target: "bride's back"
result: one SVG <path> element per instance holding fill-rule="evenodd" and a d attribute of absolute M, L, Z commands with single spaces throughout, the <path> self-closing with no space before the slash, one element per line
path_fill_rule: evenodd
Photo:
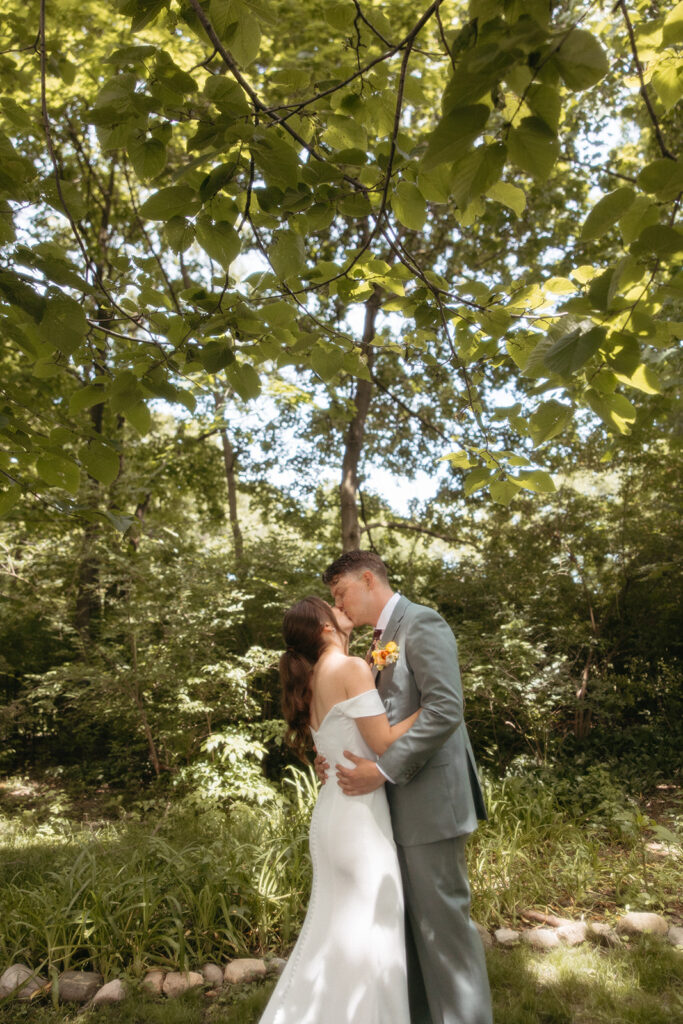
<path fill-rule="evenodd" d="M 348 663 L 352 660 L 341 651 L 334 650 L 324 653 L 316 664 L 313 671 L 310 684 L 311 688 L 310 721 L 312 729 L 316 732 L 326 716 L 335 705 L 345 700 L 348 695 L 345 686 L 345 679 Z"/>

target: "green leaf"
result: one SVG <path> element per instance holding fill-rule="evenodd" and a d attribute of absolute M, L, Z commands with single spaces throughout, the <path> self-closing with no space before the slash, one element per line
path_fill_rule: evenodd
<path fill-rule="evenodd" d="M 183 185 L 176 185 L 164 188 L 150 196 L 141 207 L 140 212 L 142 216 L 151 220 L 158 220 L 169 221 L 175 216 L 193 215 L 199 207 L 199 203 L 196 192 L 187 186 Z"/>
<path fill-rule="evenodd" d="M 605 339 L 606 331 L 605 327 L 595 326 L 587 331 L 579 328 L 568 333 L 554 344 L 546 353 L 544 359 L 545 364 L 552 372 L 564 377 L 569 376 L 584 365 L 597 351 Z"/>
<path fill-rule="evenodd" d="M 675 198 L 683 189 L 683 162 L 664 158 L 660 158 L 646 165 L 639 174 L 637 180 L 640 187 L 646 192 L 656 194 L 657 198 L 666 201 Z"/>
<path fill-rule="evenodd" d="M 664 21 L 663 32 L 663 41 L 665 45 L 670 46 L 683 42 L 683 2 L 679 2 L 667 15 Z"/>
<path fill-rule="evenodd" d="M 636 411 L 632 404 L 622 395 L 618 393 L 606 394 L 601 394 L 593 389 L 589 389 L 585 396 L 588 403 L 593 410 L 607 426 L 614 427 L 622 434 L 630 434 L 630 424 L 636 420 Z"/>
<path fill-rule="evenodd" d="M 558 70 L 567 88 L 573 91 L 580 91 L 597 83 L 609 71 L 609 63 L 605 52 L 595 36 L 586 30 L 573 29 L 562 43 L 559 49 L 552 59 L 552 62 Z"/>
<path fill-rule="evenodd" d="M 526 206 L 526 197 L 522 189 L 507 182 L 499 181 L 486 190 L 487 197 L 513 210 L 518 218 L 522 215 Z"/>
<path fill-rule="evenodd" d="M 263 172 L 267 185 L 296 189 L 298 184 L 299 176 L 299 160 L 296 150 L 271 130 L 267 135 L 255 136 L 250 145 L 256 164 Z"/>
<path fill-rule="evenodd" d="M 526 94 L 526 102 L 533 114 L 542 120 L 555 134 L 558 130 L 562 105 L 560 95 L 556 90 L 546 85 L 532 84 Z"/>
<path fill-rule="evenodd" d="M 464 149 L 471 145 L 483 131 L 488 119 L 489 113 L 488 107 L 482 104 L 456 107 L 444 116 L 428 137 L 427 149 L 422 159 L 422 165 L 425 170 L 430 170 L 442 163 L 450 162 L 461 156 Z"/>
<path fill-rule="evenodd" d="M 327 343 L 319 342 L 312 350 L 310 356 L 310 364 L 314 371 L 326 382 L 332 379 L 340 370 L 343 366 L 346 354 L 341 348 Z"/>
<path fill-rule="evenodd" d="M 230 0 L 211 0 L 210 5 L 210 21 L 215 31 L 219 38 L 224 39 L 228 30 L 232 28 L 237 23 L 238 15 L 234 3 Z"/>
<path fill-rule="evenodd" d="M 15 505 L 21 496 L 22 492 L 21 487 L 17 484 L 12 484 L 0 492 L 0 519 L 4 518 Z"/>
<path fill-rule="evenodd" d="M 535 447 L 561 434 L 574 415 L 572 408 L 564 405 L 553 399 L 544 403 L 534 412 L 529 421 L 530 433 Z"/>
<path fill-rule="evenodd" d="M 224 38 L 230 51 L 240 65 L 244 68 L 248 67 L 258 55 L 261 39 L 261 31 L 259 22 L 253 10 L 239 0 L 228 0 L 236 19 L 235 22 L 227 29 Z"/>
<path fill-rule="evenodd" d="M 292 230 L 283 230 L 275 233 L 273 241 L 268 251 L 270 261 L 277 276 L 284 280 L 299 273 L 305 267 L 305 247 L 303 238 Z"/>
<path fill-rule="evenodd" d="M 391 205 L 395 215 L 402 225 L 411 230 L 420 230 L 424 223 L 426 215 L 426 206 L 424 198 L 416 185 L 402 180 L 398 185 L 391 200 Z"/>
<path fill-rule="evenodd" d="M 477 464 L 470 460 L 470 456 L 465 451 L 457 451 L 441 456 L 439 461 L 448 461 L 454 468 L 463 469 L 469 468 Z"/>
<path fill-rule="evenodd" d="M 504 165 L 506 149 L 502 144 L 497 144 L 481 146 L 468 153 L 453 164 L 451 183 L 452 192 L 458 206 L 463 209 L 473 200 L 497 181 Z"/>
<path fill-rule="evenodd" d="M 134 139 L 129 143 L 127 151 L 136 174 L 141 180 L 146 181 L 156 177 L 165 168 L 167 157 L 166 147 L 159 141 L 153 138 L 147 139 Z"/>
<path fill-rule="evenodd" d="M 118 454 L 115 450 L 99 441 L 95 440 L 79 452 L 81 462 L 93 478 L 107 486 L 112 484 L 116 479 L 119 473 L 120 463 Z"/>
<path fill-rule="evenodd" d="M 621 187 L 603 196 L 588 214 L 581 231 L 581 239 L 586 240 L 599 238 L 621 218 L 635 199 L 635 193 L 630 187 Z"/>
<path fill-rule="evenodd" d="M 194 225 L 184 218 L 184 217 L 174 217 L 164 225 L 164 232 L 169 244 L 171 250 L 175 253 L 185 252 L 193 243 L 195 239 L 195 230 Z"/>
<path fill-rule="evenodd" d="M 69 403 L 69 413 L 74 416 L 86 409 L 103 402 L 105 394 L 105 389 L 102 385 L 96 384 L 89 384 L 74 393 L 71 397 Z"/>
<path fill-rule="evenodd" d="M 638 195 L 625 213 L 619 220 L 619 226 L 623 242 L 627 245 L 634 241 L 645 227 L 650 226 L 659 222 L 659 208 L 645 196 Z"/>
<path fill-rule="evenodd" d="M 515 484 L 512 479 L 501 479 L 499 478 L 492 481 L 489 486 L 489 490 L 492 500 L 499 504 L 508 505 L 512 499 L 519 493 L 519 489 Z"/>
<path fill-rule="evenodd" d="M 364 152 L 368 149 L 368 142 L 366 130 L 355 118 L 332 114 L 327 117 L 327 127 L 322 136 L 322 141 L 334 150 L 358 149 Z"/>
<path fill-rule="evenodd" d="M 51 344 L 66 354 L 73 354 L 82 342 L 89 329 L 82 304 L 62 293 L 48 298 L 39 329 L 42 337 Z"/>
<path fill-rule="evenodd" d="M 659 224 L 647 227 L 643 230 L 636 241 L 631 244 L 630 251 L 635 256 L 651 252 L 660 257 L 666 257 L 683 251 L 683 232 L 679 229 L 667 225 Z"/>
<path fill-rule="evenodd" d="M 200 186 L 199 191 L 200 198 L 204 203 L 212 198 L 230 181 L 234 178 L 237 167 L 235 160 L 227 163 L 223 163 L 213 168 L 211 172 L 205 177 Z"/>
<path fill-rule="evenodd" d="M 30 315 L 34 321 L 38 322 L 42 319 L 46 306 L 46 301 L 43 295 L 39 294 L 16 274 L 12 271 L 0 269 L 0 295 L 12 305 L 20 308 Z"/>
<path fill-rule="evenodd" d="M 142 400 L 132 405 L 128 406 L 123 409 L 123 414 L 137 432 L 141 436 L 149 432 L 152 424 L 151 415 L 147 406 Z"/>
<path fill-rule="evenodd" d="M 663 105 L 667 113 L 673 109 L 683 95 L 683 68 L 676 59 L 672 58 L 669 65 L 661 67 L 653 74 L 652 83 L 659 99 Z"/>
<path fill-rule="evenodd" d="M 648 394 L 657 394 L 661 393 L 661 385 L 657 377 L 652 368 L 644 364 L 640 364 L 631 375 L 626 375 L 615 371 L 615 375 L 623 383 L 636 389 Z"/>
<path fill-rule="evenodd" d="M 228 341 L 209 341 L 202 348 L 200 354 L 200 359 L 206 371 L 213 374 L 218 372 L 234 362 L 235 358 L 232 346 Z"/>
<path fill-rule="evenodd" d="M 442 164 L 432 170 L 428 171 L 421 169 L 418 174 L 417 182 L 420 193 L 426 201 L 441 204 L 449 203 L 450 197 L 450 168 Z"/>
<path fill-rule="evenodd" d="M 352 4 L 337 2 L 335 3 L 326 3 L 324 9 L 324 16 L 327 22 L 335 29 L 341 32 L 343 32 L 352 27 L 356 15 L 356 11 Z"/>
<path fill-rule="evenodd" d="M 226 221 L 213 222 L 206 217 L 202 216 L 197 219 L 196 226 L 196 234 L 197 240 L 206 253 L 215 260 L 227 271 L 240 251 L 241 245 L 240 237 L 233 227 Z"/>
<path fill-rule="evenodd" d="M 74 495 L 78 493 L 80 485 L 80 469 L 73 461 L 62 456 L 54 454 L 46 454 L 39 457 L 36 464 L 36 469 L 41 479 L 49 485 L 62 488 Z"/>
<path fill-rule="evenodd" d="M 245 401 L 258 397 L 261 390 L 261 384 L 259 376 L 255 369 L 250 364 L 234 361 L 226 370 L 226 375 L 230 383 L 239 396 Z"/>
<path fill-rule="evenodd" d="M 493 471 L 483 467 L 479 467 L 472 470 L 466 475 L 464 483 L 464 492 L 467 497 L 484 487 L 493 475 Z"/>
<path fill-rule="evenodd" d="M 100 514 L 104 518 L 109 521 L 112 526 L 120 533 L 125 534 L 126 532 L 135 521 L 134 517 L 121 514 L 109 509 L 103 509 Z"/>
<path fill-rule="evenodd" d="M 557 490 L 555 484 L 551 475 L 545 471 L 539 470 L 531 470 L 527 471 L 522 471 L 512 478 L 518 487 L 534 492 L 543 493 L 553 493 Z"/>
<path fill-rule="evenodd" d="M 542 182 L 547 179 L 559 155 L 559 142 L 553 133 L 541 119 L 534 117 L 523 119 L 518 127 L 510 130 L 508 137 L 508 152 L 511 160 L 520 167 Z"/>

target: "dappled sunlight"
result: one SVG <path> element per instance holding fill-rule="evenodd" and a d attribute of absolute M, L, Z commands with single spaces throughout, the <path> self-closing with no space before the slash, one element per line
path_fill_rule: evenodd
<path fill-rule="evenodd" d="M 672 1024 L 681 1008 L 680 992 L 683 981 L 683 955 L 664 942 L 646 936 L 610 950 L 592 945 L 566 949 L 560 948 L 541 954 L 522 947 L 511 950 L 494 950 L 487 955 L 497 1024 L 614 1024 L 618 1021 L 636 1024 Z"/>

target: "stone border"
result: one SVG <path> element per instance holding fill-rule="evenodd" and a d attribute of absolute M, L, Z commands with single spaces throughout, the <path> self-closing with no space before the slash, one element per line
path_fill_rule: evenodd
<path fill-rule="evenodd" d="M 630 912 L 617 919 L 614 928 L 604 922 L 589 922 L 560 918 L 540 911 L 528 910 L 519 915 L 525 920 L 542 926 L 523 929 L 499 928 L 491 934 L 480 923 L 475 925 L 485 947 L 508 947 L 524 943 L 537 950 L 549 950 L 562 945 L 572 947 L 591 940 L 607 946 L 617 946 L 630 936 L 641 934 L 653 934 L 665 939 L 675 947 L 683 948 L 683 927 L 671 924 L 661 915 L 648 912 Z M 193 988 L 205 988 L 207 996 L 216 996 L 221 988 L 244 984 L 281 974 L 287 961 L 279 957 L 267 958 L 236 958 L 223 967 L 214 963 L 206 963 L 197 971 L 175 972 L 158 969 L 148 970 L 140 985 L 149 995 L 174 998 Z M 62 972 L 54 981 L 59 1001 L 94 1006 L 122 1002 L 129 990 L 121 979 L 113 979 L 105 984 L 102 975 L 94 971 L 67 970 Z M 52 990 L 53 983 L 35 973 L 24 964 L 16 963 L 8 967 L 0 977 L 0 1001 L 10 997 L 29 1002 Z"/>

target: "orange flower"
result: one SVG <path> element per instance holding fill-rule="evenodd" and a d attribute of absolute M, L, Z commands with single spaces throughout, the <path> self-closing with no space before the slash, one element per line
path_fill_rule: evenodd
<path fill-rule="evenodd" d="M 382 648 L 372 651 L 372 659 L 375 667 L 381 671 L 387 664 L 394 664 L 398 660 L 399 652 L 398 646 L 394 641 L 390 641 Z"/>

